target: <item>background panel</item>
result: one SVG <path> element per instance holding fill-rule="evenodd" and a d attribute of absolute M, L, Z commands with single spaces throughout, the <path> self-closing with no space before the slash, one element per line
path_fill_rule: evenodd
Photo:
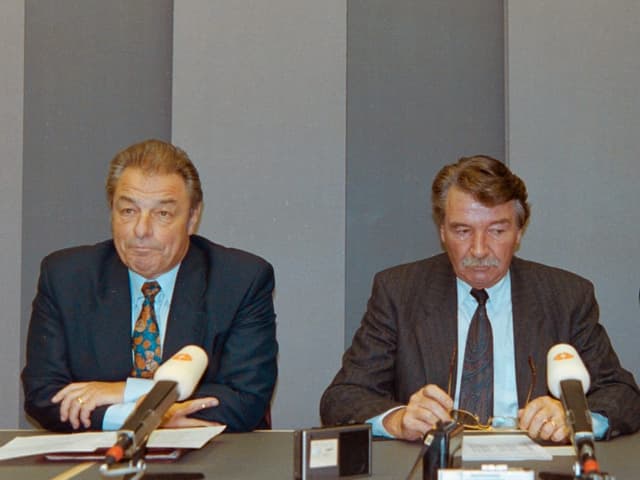
<path fill-rule="evenodd" d="M 202 174 L 205 208 L 199 232 L 217 242 L 251 251 L 268 259 L 275 267 L 280 373 L 272 410 L 275 428 L 318 425 L 318 399 L 338 368 L 343 349 L 344 307 L 345 117 L 346 8 L 344 1 L 301 2 L 297 0 L 247 1 L 206 1 L 175 3 L 173 106 L 173 141 L 188 151 Z"/>
<path fill-rule="evenodd" d="M 360 323 L 369 296 L 374 273 L 390 266 L 430 256 L 441 251 L 439 239 L 431 218 L 430 191 L 433 178 L 441 167 L 462 157 L 482 153 L 504 160 L 504 105 L 503 2 L 496 0 L 485 1 L 463 0 L 414 1 L 352 0 L 348 2 L 347 163 L 346 298 L 345 346 L 350 345 L 353 334 Z"/>
<path fill-rule="evenodd" d="M 0 76 L 0 256 L 0 280 L 2 284 L 0 291 L 0 328 L 2 332 L 0 338 L 0 427 L 9 428 L 16 428 L 18 424 L 20 390 L 19 377 L 21 353 L 20 328 L 21 229 L 22 187 L 23 82 L 24 62 L 24 4 L 22 0 L 0 1 L 0 62 L 2 69 Z"/>
<path fill-rule="evenodd" d="M 637 52 L 640 44 L 640 3 L 633 0 L 602 2 L 595 0 L 534 1 L 509 1 L 507 10 L 509 154 L 511 167 L 527 181 L 532 207 L 532 221 L 524 238 L 521 254 L 526 257 L 565 268 L 588 278 L 594 282 L 601 309 L 601 317 L 624 366 L 640 378 L 640 351 L 637 346 L 640 330 L 638 292 L 640 285 L 640 257 L 637 252 L 640 238 L 640 188 L 640 137 L 637 132 L 640 121 L 640 57 Z"/>
<path fill-rule="evenodd" d="M 172 2 L 168 0 L 145 0 L 141 1 L 61 0 L 50 2 L 27 0 L 25 4 L 23 177 L 22 224 L 22 331 L 20 344 L 24 345 L 41 259 L 50 251 L 74 245 L 98 242 L 110 236 L 110 223 L 104 188 L 109 163 L 116 152 L 134 142 L 150 137 L 170 139 L 171 115 Z"/>

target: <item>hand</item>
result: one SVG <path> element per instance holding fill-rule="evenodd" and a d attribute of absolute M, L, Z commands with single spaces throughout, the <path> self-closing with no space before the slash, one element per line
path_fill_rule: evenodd
<path fill-rule="evenodd" d="M 383 425 L 387 431 L 397 438 L 411 441 L 421 439 L 425 433 L 435 427 L 438 421 L 451 421 L 449 413 L 453 406 L 453 401 L 446 392 L 436 385 L 429 384 L 419 390 L 412 395 L 407 406 L 392 412 L 383 419 Z"/>
<path fill-rule="evenodd" d="M 524 408 L 519 410 L 518 415 L 520 428 L 527 431 L 530 437 L 534 439 L 539 438 L 543 440 L 550 440 L 554 442 L 564 442 L 568 441 L 569 431 L 567 424 L 566 426 L 564 409 L 560 401 L 548 396 L 543 396 L 530 401 Z"/>
<path fill-rule="evenodd" d="M 179 428 L 205 426 L 218 426 L 222 424 L 194 418 L 189 418 L 188 415 L 192 414 L 205 409 L 215 407 L 219 405 L 218 399 L 214 397 L 206 397 L 204 398 L 199 398 L 182 402 L 177 402 L 172 405 L 162 418 L 161 428 Z"/>
<path fill-rule="evenodd" d="M 52 398 L 52 403 L 60 403 L 60 421 L 65 422 L 70 422 L 73 429 L 77 430 L 81 425 L 88 429 L 91 425 L 90 414 L 98 406 L 115 404 L 123 402 L 125 386 L 125 381 L 122 382 L 79 382 L 69 384 L 56 393 Z"/>

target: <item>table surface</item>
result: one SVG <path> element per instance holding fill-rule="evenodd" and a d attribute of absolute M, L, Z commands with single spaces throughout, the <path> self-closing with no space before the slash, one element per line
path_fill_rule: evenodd
<path fill-rule="evenodd" d="M 225 433 L 215 438 L 202 449 L 189 452 L 176 463 L 149 463 L 147 473 L 203 473 L 207 479 L 293 479 L 293 433 L 289 431 L 258 431 L 253 433 L 235 434 Z M 637 480 L 640 476 L 640 433 L 630 436 L 622 437 L 606 442 L 597 442 L 596 453 L 602 469 L 611 473 L 619 480 Z M 420 451 L 420 444 L 389 440 L 375 440 L 372 447 L 373 479 L 406 479 Z M 71 463 L 48 462 L 37 456 L 0 462 L 0 479 L 48 479 L 62 474 L 77 464 Z M 511 465 L 533 468 L 538 472 L 545 471 L 560 473 L 569 473 L 575 457 L 563 456 L 548 462 L 519 462 Z M 18 430 L 0 430 L 0 445 L 17 436 L 38 434 L 34 431 Z M 102 478 L 98 470 L 98 465 L 94 465 L 72 478 L 77 479 L 97 479 Z M 421 480 L 421 472 L 414 477 Z M 465 466 L 474 466 L 465 462 Z"/>

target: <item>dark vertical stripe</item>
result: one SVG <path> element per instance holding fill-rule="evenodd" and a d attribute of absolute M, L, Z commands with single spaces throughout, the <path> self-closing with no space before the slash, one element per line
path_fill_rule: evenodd
<path fill-rule="evenodd" d="M 52 250 L 80 243 L 93 243 L 110 235 L 109 220 L 104 191 L 108 162 L 118 150 L 137 140 L 150 137 L 171 138 L 171 107 L 173 2 L 169 0 L 147 0 L 132 2 L 128 0 L 57 0 L 53 2 L 25 0 L 24 155 L 23 171 L 22 310 L 21 338 L 23 346 L 41 257 Z"/>
<path fill-rule="evenodd" d="M 440 250 L 440 242 L 430 215 L 430 188 L 433 177 L 440 167 L 464 155 L 483 153 L 503 159 L 505 154 L 503 1 L 445 0 L 414 1 L 350 0 L 347 4 L 347 148 L 346 247 L 346 308 L 345 341 L 348 346 L 364 312 L 374 272 L 391 265 L 429 256 Z"/>

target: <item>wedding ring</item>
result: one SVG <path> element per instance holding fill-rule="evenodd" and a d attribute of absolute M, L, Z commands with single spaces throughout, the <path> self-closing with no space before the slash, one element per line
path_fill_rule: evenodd
<path fill-rule="evenodd" d="M 202 403 L 201 406 L 202 409 L 208 408 L 207 407 L 206 403 Z"/>
<path fill-rule="evenodd" d="M 84 399 L 83 401 L 82 397 L 77 397 L 76 401 L 81 405 L 84 403 Z"/>

